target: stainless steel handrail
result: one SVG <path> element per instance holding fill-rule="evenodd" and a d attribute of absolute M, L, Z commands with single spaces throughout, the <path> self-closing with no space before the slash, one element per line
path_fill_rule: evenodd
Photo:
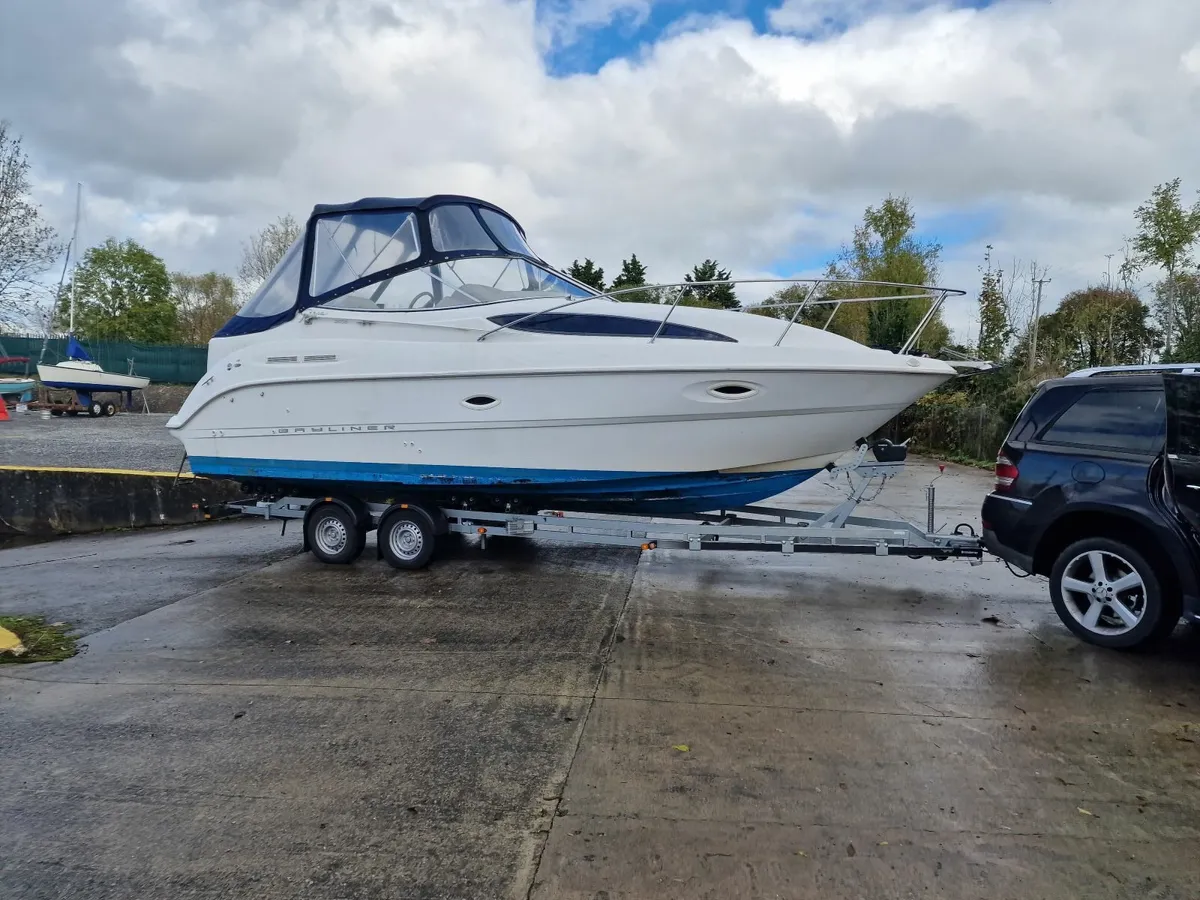
<path fill-rule="evenodd" d="M 835 306 L 823 328 L 827 330 L 842 305 L 853 303 L 870 303 L 893 300 L 931 300 L 930 306 L 898 352 L 906 354 L 913 349 L 924 331 L 949 296 L 966 296 L 964 290 L 906 283 L 850 279 L 820 278 L 761 278 L 734 280 L 688 281 L 629 287 L 582 297 L 571 297 L 565 302 L 529 313 L 484 333 L 476 339 L 481 341 L 498 332 L 518 325 L 539 315 L 556 311 L 590 300 L 611 299 L 620 302 L 622 295 L 651 291 L 661 292 L 675 288 L 675 298 L 668 304 L 642 304 L 647 305 L 663 305 L 667 307 L 649 343 L 654 343 L 662 334 L 672 314 L 687 295 L 689 289 L 723 285 L 774 284 L 789 286 L 807 285 L 808 289 L 801 300 L 765 302 L 733 310 L 752 314 L 754 310 L 797 307 L 786 322 L 774 346 L 779 346 L 804 309 L 810 306 L 830 305 Z M 917 292 L 881 296 L 813 299 L 818 290 L 836 288 L 840 286 L 897 288 Z M 523 300 L 548 296 L 537 294 Z"/>

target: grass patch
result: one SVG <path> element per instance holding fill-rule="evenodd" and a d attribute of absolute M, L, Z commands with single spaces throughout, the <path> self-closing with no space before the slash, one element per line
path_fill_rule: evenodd
<path fill-rule="evenodd" d="M 0 664 L 61 661 L 78 654 L 78 638 L 70 634 L 70 626 L 63 623 L 47 623 L 44 618 L 35 616 L 0 616 L 0 625 L 17 635 L 27 651 L 19 657 L 9 653 L 0 653 Z"/>

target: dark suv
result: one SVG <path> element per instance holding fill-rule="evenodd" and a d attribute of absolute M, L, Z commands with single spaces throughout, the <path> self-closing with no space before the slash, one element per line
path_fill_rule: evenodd
<path fill-rule="evenodd" d="M 1024 571 L 1049 576 L 1051 600 L 1062 621 L 1083 640 L 1106 647 L 1131 648 L 1169 635 L 1182 616 L 1200 623 L 1200 363 L 1194 367 L 1118 367 L 1088 370 L 1043 383 L 1020 413 L 997 458 L 995 490 L 986 497 L 982 511 L 984 543 L 989 551 Z"/>

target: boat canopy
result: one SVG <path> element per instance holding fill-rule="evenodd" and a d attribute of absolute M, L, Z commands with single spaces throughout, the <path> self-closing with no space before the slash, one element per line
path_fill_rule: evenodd
<path fill-rule="evenodd" d="M 528 247 L 522 227 L 501 208 L 479 199 L 457 195 L 438 195 L 425 198 L 365 198 L 353 203 L 315 206 L 303 234 L 289 249 L 256 294 L 214 336 L 219 337 L 266 331 L 312 305 L 393 311 L 467 305 L 548 294 L 584 297 L 596 293 L 552 269 Z"/>

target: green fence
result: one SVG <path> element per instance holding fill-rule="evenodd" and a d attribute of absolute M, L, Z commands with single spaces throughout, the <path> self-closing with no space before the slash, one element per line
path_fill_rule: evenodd
<path fill-rule="evenodd" d="M 80 340 L 89 355 L 106 371 L 127 375 L 132 360 L 134 374 L 148 378 L 152 383 L 167 384 L 195 384 L 205 376 L 207 365 L 207 347 L 173 345 L 146 345 L 129 342 Z M 52 364 L 66 358 L 67 338 L 51 338 L 47 340 L 39 336 L 18 336 L 0 335 L 0 356 L 29 356 L 28 373 L 34 375 L 39 358 L 46 364 Z M 25 374 L 26 363 L 0 364 L 0 371 L 6 374 Z M 44 340 L 46 349 L 43 357 L 42 352 Z"/>

